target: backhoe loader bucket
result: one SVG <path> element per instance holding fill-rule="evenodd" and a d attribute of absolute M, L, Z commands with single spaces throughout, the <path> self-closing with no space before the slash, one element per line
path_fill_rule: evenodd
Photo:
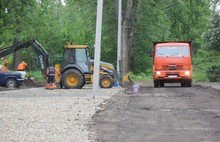
<path fill-rule="evenodd" d="M 131 80 L 129 76 L 131 73 L 131 72 L 128 73 L 122 76 L 122 86 L 125 88 L 130 88 L 130 90 L 135 83 Z"/>
<path fill-rule="evenodd" d="M 127 90 L 132 89 L 132 87 L 135 83 L 131 80 L 129 76 L 131 73 L 131 72 L 128 73 L 122 76 L 122 78 L 120 78 L 117 72 L 118 71 L 114 71 L 114 73 L 113 73 L 115 78 L 119 81 L 119 85 L 124 88 L 125 88 L 129 89 Z"/>
<path fill-rule="evenodd" d="M 126 74 L 122 77 L 122 85 L 121 86 L 126 89 L 123 91 L 127 94 L 134 94 L 139 92 L 140 86 L 139 85 L 134 83 L 130 78 L 130 76 L 131 72 L 130 72 Z"/>

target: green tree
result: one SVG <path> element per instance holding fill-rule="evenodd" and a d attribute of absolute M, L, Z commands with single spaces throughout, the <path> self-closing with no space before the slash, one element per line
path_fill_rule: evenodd
<path fill-rule="evenodd" d="M 164 1 L 156 0 L 145 1 L 137 0 L 123 0 L 122 17 L 122 56 L 123 72 L 133 71 L 137 73 L 143 72 L 152 67 L 152 60 L 149 56 L 149 52 L 153 41 L 170 40 L 192 40 L 195 47 L 201 47 L 204 42 L 201 37 L 207 30 L 207 24 L 210 18 L 210 0 L 168 0 Z M 60 0 L 44 0 L 38 1 L 34 0 L 26 1 L 10 0 L 12 1 L 2 0 L 1 6 L 0 33 L 0 44 L 4 47 L 7 45 L 11 45 L 14 38 L 24 41 L 33 38 L 37 39 L 49 53 L 51 61 L 55 63 L 60 62 L 55 58 L 62 57 L 62 47 L 69 42 L 74 42 L 77 44 L 86 44 L 93 47 L 95 40 L 96 9 L 97 1 L 85 0 L 66 0 L 64 6 Z M 113 63 L 116 65 L 117 49 L 117 0 L 113 1 L 104 1 L 103 18 L 102 41 L 101 60 Z M 22 55 L 21 58 L 31 59 L 35 54 L 29 51 L 22 51 Z M 91 51 L 92 55 L 94 51 L 92 47 Z"/>
<path fill-rule="evenodd" d="M 220 15 L 216 13 L 213 17 L 211 21 L 211 22 L 207 35 L 207 39 L 208 43 L 207 48 L 213 50 L 220 51 Z"/>
<path fill-rule="evenodd" d="M 4 46 L 7 42 L 8 43 L 11 41 L 16 42 L 20 33 L 22 29 L 21 27 L 23 20 L 24 22 L 27 14 L 27 8 L 32 6 L 32 5 L 34 2 L 34 0 L 26 1 L 13 0 L 9 1 L 5 0 L 2 0 L 1 3 L 1 37 L 3 44 Z M 14 53 L 13 64 L 13 69 L 17 69 L 16 68 L 20 61 L 21 55 L 19 50 L 18 52 Z"/>
<path fill-rule="evenodd" d="M 206 0 L 177 0 L 179 1 L 174 0 L 172 1 L 173 5 L 171 7 L 166 10 L 168 17 L 169 15 L 171 29 L 170 27 L 171 32 L 170 37 L 169 39 L 174 40 L 190 40 L 193 42 L 193 46 L 197 48 L 201 47 L 202 42 L 202 38 L 201 35 L 205 32 L 206 32 L 208 27 L 207 27 L 209 19 L 210 11 L 210 5 L 211 5 L 210 1 Z"/>

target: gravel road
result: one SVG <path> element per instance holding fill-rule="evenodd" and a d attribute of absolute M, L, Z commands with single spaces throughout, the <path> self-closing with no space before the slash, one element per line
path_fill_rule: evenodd
<path fill-rule="evenodd" d="M 110 97 L 120 91 L 120 88 L 106 89 L 100 89 L 100 93 L 93 93 L 91 88 L 87 88 L 75 90 L 76 89 L 70 90 L 63 89 L 51 90 L 46 90 L 43 88 L 32 88 L 28 89 L 24 89 L 7 91 L 0 91 L 0 141 L 3 142 L 84 142 L 95 141 L 94 134 L 88 131 L 88 125 L 91 121 L 91 116 L 97 111 L 101 111 L 103 106 Z"/>

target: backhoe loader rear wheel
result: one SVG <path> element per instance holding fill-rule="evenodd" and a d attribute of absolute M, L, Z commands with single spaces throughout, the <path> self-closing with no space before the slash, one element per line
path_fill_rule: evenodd
<path fill-rule="evenodd" d="M 85 80 L 84 76 L 79 70 L 75 69 L 71 69 L 67 70 L 63 73 L 62 78 L 62 85 L 67 89 L 81 89 L 85 84 Z"/>
<path fill-rule="evenodd" d="M 100 78 L 99 84 L 101 88 L 112 88 L 112 87 L 114 84 L 113 78 L 109 75 L 105 74 L 106 75 L 102 75 Z"/>

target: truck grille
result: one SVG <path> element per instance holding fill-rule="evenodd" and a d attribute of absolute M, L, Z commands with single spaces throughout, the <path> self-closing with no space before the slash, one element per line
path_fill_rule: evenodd
<path fill-rule="evenodd" d="M 183 65 L 177 65 L 177 70 L 182 70 L 183 69 Z"/>
<path fill-rule="evenodd" d="M 162 68 L 163 70 L 167 70 L 169 68 L 168 65 L 163 65 Z"/>
<path fill-rule="evenodd" d="M 162 68 L 164 70 L 182 70 L 183 69 L 183 65 L 170 64 L 168 65 L 163 65 Z"/>

